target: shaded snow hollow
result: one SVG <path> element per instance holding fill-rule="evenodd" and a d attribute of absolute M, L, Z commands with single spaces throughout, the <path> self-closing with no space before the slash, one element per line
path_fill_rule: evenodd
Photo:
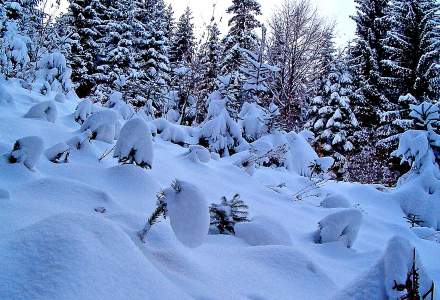
<path fill-rule="evenodd" d="M 405 221 L 399 200 L 392 192 L 381 192 L 371 186 L 329 182 L 321 190 L 318 197 L 305 197 L 303 201 L 294 201 L 293 195 L 310 184 L 308 179 L 299 175 L 304 173 L 304 167 L 317 158 L 301 135 L 291 134 L 282 139 L 292 147 L 287 169 L 257 168 L 252 176 L 235 165 L 236 156 L 210 160 L 205 149 L 195 147 L 188 149 L 172 143 L 159 134 L 153 138 L 152 170 L 148 170 L 132 165 L 122 165 L 110 154 L 100 161 L 100 157 L 114 146 L 120 129 L 126 122 L 123 112 L 114 108 L 98 108 L 84 101 L 75 115 L 77 100 L 67 98 L 64 103 L 20 89 L 8 83 L 0 82 L 0 299 L 16 300 L 71 299 L 285 299 L 328 299 L 336 295 L 351 295 L 357 281 L 367 285 L 366 290 L 374 291 L 378 286 L 382 294 L 362 294 L 363 299 L 385 299 L 385 291 L 391 278 L 400 265 L 391 272 L 383 273 L 384 260 L 392 262 L 391 254 L 405 255 L 408 251 L 406 244 L 400 249 L 385 252 L 388 241 L 396 235 L 402 236 L 414 246 L 427 274 L 440 287 L 439 243 L 420 239 Z M 170 217 L 153 226 L 143 244 L 136 235 L 156 206 L 156 193 L 168 188 L 175 178 L 187 182 L 198 189 L 200 203 L 217 203 L 222 196 L 229 198 L 237 192 L 249 207 L 249 217 L 255 221 L 237 227 L 237 236 L 223 235 L 206 235 L 200 230 L 200 238 L 191 239 L 188 244 L 197 248 L 186 247 L 178 239 L 187 241 L 183 221 L 173 222 L 173 215 L 179 213 L 186 197 L 173 199 L 176 205 L 171 204 Z M 349 249 L 339 240 L 323 244 L 314 243 L 314 235 L 320 221 L 330 215 L 344 211 L 350 207 L 356 208 L 363 216 L 357 237 Z M 44 154 L 32 161 L 32 171 L 22 163 L 10 164 L 7 159 L 17 139 L 37 135 L 44 146 Z M 24 117 L 31 108 L 48 101 L 56 108 L 57 116 L 48 122 L 47 116 Z M 71 147 L 67 163 L 53 163 L 48 159 L 67 146 Z M 196 228 L 207 223 L 206 214 L 203 218 L 191 220 Z M 185 133 L 185 142 L 192 141 L 184 128 L 175 125 L 175 129 Z M 95 133 L 96 138 L 89 143 L 87 129 Z M 377 270 L 378 276 L 365 276 Z M 95 117 L 81 125 L 91 115 Z M 185 212 L 190 219 L 193 212 Z M 156 124 L 148 123 L 150 130 Z"/>

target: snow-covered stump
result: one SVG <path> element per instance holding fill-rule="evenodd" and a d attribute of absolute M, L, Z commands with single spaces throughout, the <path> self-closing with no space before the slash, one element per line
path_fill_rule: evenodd
<path fill-rule="evenodd" d="M 82 124 L 93 114 L 95 110 L 94 106 L 90 100 L 89 99 L 85 99 L 78 104 L 74 113 L 74 118 L 77 123 Z"/>
<path fill-rule="evenodd" d="M 153 149 L 151 133 L 147 124 L 141 119 L 136 118 L 129 121 L 122 128 L 114 150 L 113 157 L 118 158 L 119 163 L 128 164 L 135 164 L 140 167 L 149 169 L 152 167 L 153 157 Z"/>
<path fill-rule="evenodd" d="M 70 151 L 70 146 L 65 143 L 59 143 L 49 148 L 45 151 L 45 154 L 48 160 L 54 163 L 68 163 L 69 159 Z"/>
<path fill-rule="evenodd" d="M 187 158 L 194 162 L 199 163 L 207 163 L 210 161 L 211 157 L 209 150 L 202 146 L 196 145 L 191 145 L 187 154 L 186 153 Z"/>
<path fill-rule="evenodd" d="M 318 224 L 318 230 L 315 234 L 315 242 L 324 244 L 325 243 L 337 242 L 338 241 L 342 242 L 347 248 L 351 248 L 357 237 L 362 221 L 362 215 L 360 211 L 356 209 L 347 209 L 330 215 L 321 220 Z"/>
<path fill-rule="evenodd" d="M 15 143 L 12 150 L 8 156 L 8 161 L 13 164 L 16 163 L 23 163 L 28 169 L 32 170 L 38 161 L 42 153 L 44 148 L 44 144 L 43 140 L 39 137 L 35 136 L 28 136 L 30 137 L 25 137 L 18 140 Z"/>
<path fill-rule="evenodd" d="M 56 121 L 57 117 L 57 109 L 55 103 L 52 101 L 46 101 L 39 103 L 30 108 L 28 112 L 26 113 L 24 117 L 27 118 L 32 118 L 37 119 L 46 120 L 53 123 Z"/>
<path fill-rule="evenodd" d="M 82 124 L 81 129 L 82 132 L 89 130 L 92 132 L 92 140 L 96 139 L 104 142 L 111 143 L 118 138 L 121 125 L 118 119 L 117 115 L 114 111 L 106 109 L 95 113 L 88 117 L 86 121 Z"/>
<path fill-rule="evenodd" d="M 176 180 L 171 186 L 163 191 L 159 197 L 160 201 L 158 207 L 152 215 L 143 230 L 139 234 L 141 240 L 145 241 L 146 235 L 154 222 L 149 221 L 153 219 L 156 212 L 160 215 L 162 213 L 159 206 L 162 201 L 166 206 L 164 216 L 169 217 L 171 226 L 178 240 L 187 247 L 195 248 L 201 245 L 204 241 L 208 233 L 210 224 L 209 207 L 201 191 L 195 186 L 187 182 Z"/>

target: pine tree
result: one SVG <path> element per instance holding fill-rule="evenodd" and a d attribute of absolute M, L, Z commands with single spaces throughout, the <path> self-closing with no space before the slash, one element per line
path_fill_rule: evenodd
<path fill-rule="evenodd" d="M 215 90 L 217 77 L 219 76 L 220 66 L 219 60 L 220 62 L 221 49 L 219 35 L 220 37 L 220 31 L 216 22 L 212 20 L 207 29 L 207 34 L 208 34 L 206 42 L 201 46 L 199 56 L 200 56 L 201 80 L 199 87 L 199 96 L 197 106 L 197 121 L 200 123 L 206 117 L 207 109 L 206 100 L 209 94 Z"/>
<path fill-rule="evenodd" d="M 385 13 L 388 1 L 386 0 L 355 0 L 357 7 L 357 14 L 352 17 L 356 24 L 356 38 L 354 44 L 350 49 L 350 54 L 351 58 L 350 63 L 354 73 L 358 78 L 355 83 L 357 84 L 358 94 L 364 95 L 356 100 L 360 101 L 357 106 L 359 107 L 358 116 L 362 126 L 369 127 L 379 124 L 378 114 L 380 109 L 387 110 L 387 99 L 383 97 L 379 83 L 379 79 L 381 75 L 380 64 L 384 57 L 384 51 L 382 41 L 385 35 L 387 29 L 384 20 Z"/>
<path fill-rule="evenodd" d="M 309 121 L 306 126 L 315 134 L 316 138 L 314 142 L 315 147 L 318 153 L 324 156 L 332 156 L 335 161 L 333 169 L 338 179 L 342 179 L 346 174 L 348 166 L 346 155 L 354 149 L 354 142 L 353 133 L 358 126 L 358 122 L 350 106 L 350 99 L 352 92 L 352 79 L 343 61 L 336 61 L 330 65 L 330 72 L 322 78 L 322 84 L 315 97 L 312 101 L 310 110 L 308 115 Z"/>
<path fill-rule="evenodd" d="M 194 52 L 195 48 L 194 43 L 195 40 L 194 35 L 194 26 L 192 22 L 192 11 L 188 6 L 185 11 L 179 19 L 172 44 L 172 48 L 170 52 L 170 61 L 175 67 L 179 67 L 181 65 L 185 65 L 191 63 L 194 57 Z"/>
<path fill-rule="evenodd" d="M 68 10 L 70 24 L 69 25 L 72 31 L 71 42 L 71 50 L 68 59 L 72 68 L 72 80 L 75 86 L 76 92 L 79 97 L 85 97 L 91 95 L 95 89 L 96 85 L 94 74 L 96 74 L 96 66 L 100 61 L 99 53 L 100 47 L 98 40 L 103 37 L 100 31 L 102 24 L 98 11 L 102 11 L 106 9 L 99 0 L 70 0 L 70 4 Z"/>
<path fill-rule="evenodd" d="M 440 4 L 434 0 L 393 0 L 388 8 L 386 19 L 390 28 L 384 40 L 385 59 L 382 60 L 383 70 L 383 75 L 380 81 L 386 89 L 388 98 L 398 99 L 401 95 L 411 94 L 418 99 L 437 99 L 440 95 L 440 67 L 439 63 L 440 57 L 440 32 L 438 29 L 440 25 Z"/>

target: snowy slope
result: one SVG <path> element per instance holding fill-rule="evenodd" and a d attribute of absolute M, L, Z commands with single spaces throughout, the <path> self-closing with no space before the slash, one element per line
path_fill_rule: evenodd
<path fill-rule="evenodd" d="M 341 211 L 347 208 L 325 208 L 319 205 L 324 197 L 311 197 L 295 202 L 293 195 L 309 184 L 307 179 L 285 169 L 258 169 L 252 176 L 236 166 L 234 156 L 202 163 L 187 156 L 188 149 L 162 140 L 157 135 L 153 141 L 154 155 L 151 171 L 132 165 L 121 165 L 110 155 L 102 160 L 97 159 L 113 145 L 95 140 L 78 150 L 72 150 L 67 164 L 53 164 L 43 155 L 31 171 L 22 164 L 9 164 L 5 155 L 0 159 L 0 299 L 307 299 L 327 299 L 339 294 L 357 278 L 361 278 L 381 261 L 389 240 L 396 235 L 405 237 L 416 248 L 429 276 L 440 286 L 439 243 L 418 238 L 409 227 L 398 202 L 391 191 L 380 191 L 373 186 L 344 183 L 327 183 L 319 193 L 324 196 L 329 193 L 339 194 L 362 213 L 362 221 L 358 235 L 350 249 L 340 242 L 321 244 L 314 243 L 319 221 L 332 213 Z M 143 245 L 137 234 L 156 205 L 156 193 L 169 186 L 174 179 L 184 180 L 197 187 L 209 203 L 218 202 L 223 195 L 229 198 L 238 192 L 249 207 L 250 217 L 256 220 L 238 235 L 209 235 L 199 248 L 188 248 L 178 241 L 167 219 L 153 226 Z M 52 100 L 2 82 L 2 95 L 6 92 L 11 94 L 14 104 L 0 104 L 0 155 L 9 153 L 17 139 L 27 136 L 40 136 L 46 149 L 80 134 L 80 125 L 74 121 L 74 110 L 78 103 L 74 98 L 62 103 L 55 102 L 58 114 L 54 123 L 24 116 L 34 104 Z M 369 277 L 372 286 L 381 284 L 379 278 Z M 364 295 L 365 299 L 382 299 L 381 295 Z"/>

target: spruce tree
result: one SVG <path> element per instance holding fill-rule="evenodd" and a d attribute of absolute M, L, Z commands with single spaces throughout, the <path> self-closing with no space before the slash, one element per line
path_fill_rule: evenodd
<path fill-rule="evenodd" d="M 355 83 L 357 84 L 358 94 L 362 93 L 365 96 L 358 98 L 358 108 L 359 106 L 358 116 L 360 121 L 363 126 L 371 128 L 379 123 L 379 114 L 381 109 L 387 110 L 388 100 L 383 97 L 379 81 L 381 74 L 380 63 L 384 57 L 384 51 L 382 41 L 387 30 L 384 18 L 387 6 L 388 0 L 355 0 L 357 7 L 357 11 L 356 15 L 352 17 L 356 24 L 356 38 L 350 50 L 350 64 L 353 72 L 358 78 Z"/>
<path fill-rule="evenodd" d="M 330 65 L 329 72 L 321 80 L 321 86 L 317 93 L 316 97 L 312 100 L 310 109 L 308 115 L 309 120 L 306 126 L 315 134 L 315 138 L 314 145 L 320 155 L 333 157 L 335 161 L 333 169 L 338 179 L 342 179 L 346 174 L 348 166 L 346 155 L 354 150 L 354 140 L 353 133 L 358 126 L 358 122 L 355 115 L 352 110 L 350 104 L 352 92 L 352 80 L 346 66 L 343 61 L 335 61 Z"/>
<path fill-rule="evenodd" d="M 192 12 L 188 6 L 185 11 L 179 19 L 175 33 L 170 54 L 170 62 L 175 66 L 173 67 L 178 67 L 182 65 L 186 65 L 192 62 L 194 55 L 195 46 L 194 45 L 195 38 L 194 35 L 194 26 L 192 22 Z"/>
<path fill-rule="evenodd" d="M 383 42 L 384 44 L 385 57 L 382 61 L 383 69 L 383 74 L 381 78 L 381 82 L 386 89 L 387 95 L 390 99 L 397 99 L 401 96 L 409 93 L 418 99 L 437 99 L 440 95 L 440 67 L 439 63 L 440 59 L 440 33 L 439 29 L 440 23 L 440 4 L 435 0 L 393 0 L 388 8 L 386 19 L 390 28 Z"/>

